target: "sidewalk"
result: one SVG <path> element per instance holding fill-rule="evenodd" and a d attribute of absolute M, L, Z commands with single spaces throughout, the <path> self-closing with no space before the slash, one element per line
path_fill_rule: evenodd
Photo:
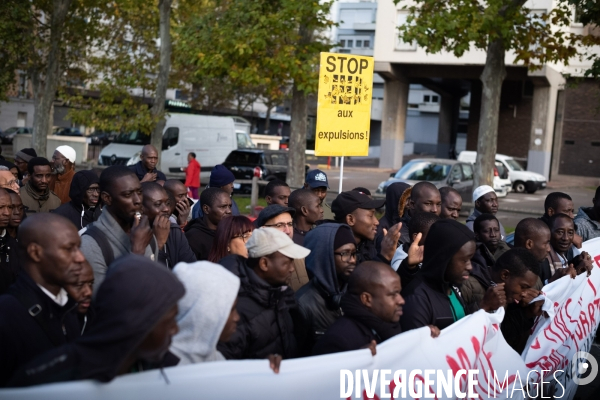
<path fill-rule="evenodd" d="M 556 190 L 564 189 L 569 188 L 578 188 L 587 187 L 595 189 L 600 185 L 600 178 L 592 177 L 585 177 L 566 175 L 556 175 L 552 177 L 552 179 L 548 184 L 547 189 Z"/>

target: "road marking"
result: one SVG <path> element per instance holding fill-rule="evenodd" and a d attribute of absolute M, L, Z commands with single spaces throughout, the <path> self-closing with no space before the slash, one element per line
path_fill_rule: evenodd
<path fill-rule="evenodd" d="M 502 199 L 501 202 L 512 203 L 518 203 L 522 201 L 518 199 L 517 199 Z"/>

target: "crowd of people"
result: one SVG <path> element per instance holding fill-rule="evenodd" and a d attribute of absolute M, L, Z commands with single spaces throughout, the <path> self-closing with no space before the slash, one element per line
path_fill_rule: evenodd
<path fill-rule="evenodd" d="M 221 164 L 212 169 L 209 185 L 198 195 L 200 166 L 191 152 L 185 182 L 168 178 L 157 169 L 158 151 L 146 145 L 136 166 L 109 166 L 99 173 L 75 169 L 76 153 L 70 146 L 59 146 L 49 161 L 28 148 L 15 152 L 15 164 L 0 160 L 0 388 L 86 379 L 108 382 L 116 376 L 155 368 L 231 359 L 266 359 L 276 373 L 285 359 L 370 348 L 374 355 L 378 344 L 405 331 L 427 327 L 426 333 L 436 338 L 442 329 L 479 310 L 490 312 L 506 308 L 501 330 L 510 347 L 522 353 L 535 318 L 542 313 L 539 296 L 544 285 L 563 277 L 591 273 L 592 257 L 580 249 L 584 241 L 600 236 L 600 186 L 590 207 L 581 207 L 576 215 L 570 195 L 555 191 L 546 197 L 543 216 L 523 219 L 516 227 L 513 241 L 508 244 L 505 230 L 497 217 L 498 199 L 492 186 L 479 186 L 472 191 L 474 210 L 465 224 L 458 221 L 462 206 L 461 194 L 449 187 L 439 188 L 428 182 L 390 184 L 385 199 L 374 198 L 368 189 L 359 187 L 339 194 L 330 204 L 325 200 L 329 187 L 326 172 L 317 169 L 307 172 L 304 187 L 293 190 L 284 181 L 272 180 L 263 190 L 267 205 L 254 220 L 241 214 L 232 196 L 235 176 Z"/>

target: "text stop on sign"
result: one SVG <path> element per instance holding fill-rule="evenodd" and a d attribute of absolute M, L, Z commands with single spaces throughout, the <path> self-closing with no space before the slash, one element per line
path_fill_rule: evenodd
<path fill-rule="evenodd" d="M 321 53 L 320 64 L 315 154 L 319 156 L 367 156 L 369 145 L 373 71 L 373 58 L 348 54 L 328 53 Z"/>

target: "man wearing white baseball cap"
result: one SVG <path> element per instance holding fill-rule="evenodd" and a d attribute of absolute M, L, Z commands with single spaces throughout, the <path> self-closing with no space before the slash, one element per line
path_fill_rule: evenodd
<path fill-rule="evenodd" d="M 223 258 L 219 263 L 240 278 L 240 287 L 237 308 L 241 318 L 234 333 L 229 341 L 218 345 L 218 349 L 226 359 L 265 359 L 271 354 L 280 354 L 284 359 L 296 357 L 297 353 L 297 344 L 294 335 L 294 326 L 289 309 L 295 305 L 293 290 L 286 285 L 294 269 L 294 259 L 305 258 L 310 254 L 310 250 L 296 244 L 288 235 L 274 228 L 268 227 L 254 230 L 246 245 L 248 250 L 249 258 L 233 255 Z"/>
<path fill-rule="evenodd" d="M 466 225 L 469 229 L 473 230 L 473 225 L 476 218 L 485 213 L 495 215 L 498 210 L 498 199 L 494 189 L 488 185 L 483 185 L 476 188 L 473 192 L 473 201 L 475 208 L 472 214 L 467 218 Z M 506 236 L 506 231 L 498 219 L 501 236 L 501 240 L 504 240 Z"/>
<path fill-rule="evenodd" d="M 75 173 L 75 168 L 76 152 L 72 147 L 65 145 L 56 148 L 53 154 L 52 159 L 53 172 L 57 174 L 57 176 L 53 191 L 60 198 L 62 205 L 70 201 L 69 193 L 72 180 Z"/>

